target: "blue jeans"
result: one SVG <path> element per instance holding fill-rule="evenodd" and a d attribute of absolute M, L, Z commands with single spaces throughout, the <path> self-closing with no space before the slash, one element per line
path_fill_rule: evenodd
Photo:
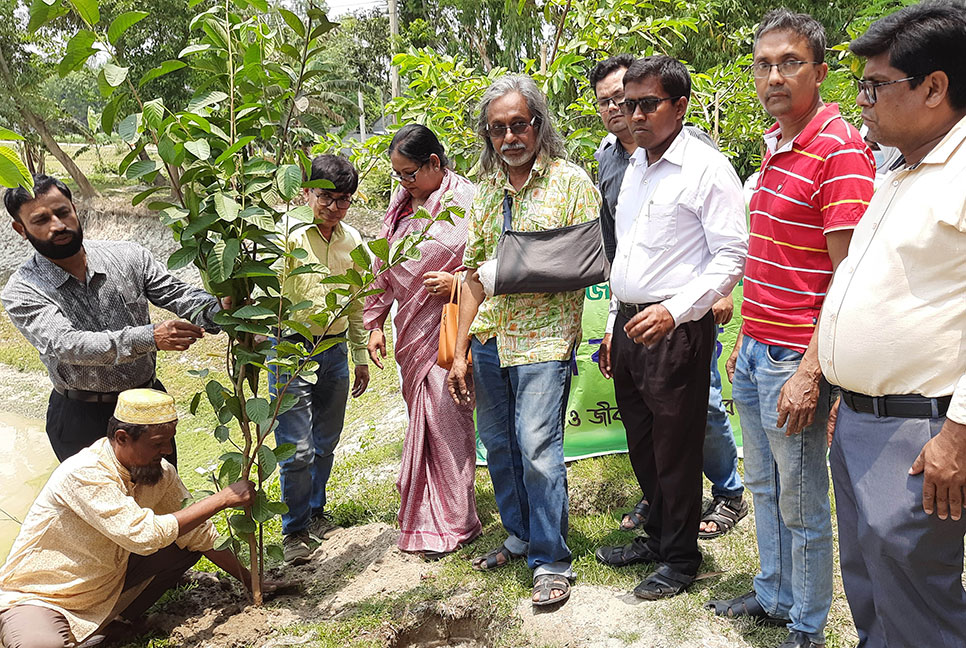
<path fill-rule="evenodd" d="M 563 451 L 563 426 L 571 375 L 569 362 L 552 361 L 501 368 L 496 339 L 492 338 L 484 344 L 474 337 L 472 341 L 473 371 L 476 395 L 478 433 L 487 451 L 487 462 L 502 523 L 509 535 L 505 545 L 513 553 L 527 555 L 528 564 L 535 574 L 552 573 L 571 576 L 571 553 L 566 543 L 569 524 L 568 511 L 567 477 Z"/>
<path fill-rule="evenodd" d="M 822 379 L 814 423 L 797 435 L 787 437 L 785 428 L 777 428 L 777 403 L 781 388 L 798 368 L 802 354 L 779 346 L 767 345 L 745 336 L 738 356 L 733 385 L 733 394 L 742 425 L 746 485 L 753 495 L 761 569 L 753 582 L 758 601 L 771 616 L 790 618 L 789 629 L 806 633 L 815 643 L 824 643 L 824 630 L 832 598 L 832 573 L 833 553 L 827 464 L 826 424 L 829 407 L 829 385 Z"/>
<path fill-rule="evenodd" d="M 275 436 L 276 444 L 293 443 L 297 449 L 293 455 L 279 463 L 282 501 L 289 507 L 288 512 L 282 515 L 282 532 L 286 535 L 304 530 L 309 524 L 313 515 L 323 512 L 326 502 L 326 485 L 332 470 L 335 449 L 341 435 L 349 389 L 349 377 L 346 343 L 340 343 L 312 357 L 320 365 L 316 372 L 317 380 L 314 385 L 301 378 L 295 378 L 285 392 L 299 397 L 297 404 L 289 410 L 279 415 Z M 269 390 L 275 395 L 279 381 L 284 385 L 287 378 L 269 373 Z"/>
<path fill-rule="evenodd" d="M 711 384 L 709 396 L 707 421 L 704 448 L 703 472 L 712 483 L 711 495 L 730 498 L 741 496 L 745 490 L 738 472 L 738 461 L 737 450 L 730 422 L 722 401 L 722 388 L 718 362 L 721 352 L 717 340 L 717 327 L 716 325 L 715 350 L 712 355 L 711 372 Z"/>

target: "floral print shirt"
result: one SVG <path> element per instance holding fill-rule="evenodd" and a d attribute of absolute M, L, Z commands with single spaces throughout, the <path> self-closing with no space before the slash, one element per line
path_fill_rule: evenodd
<path fill-rule="evenodd" d="M 497 244 L 502 230 L 504 190 L 513 198 L 512 229 L 518 231 L 536 231 L 576 225 L 600 217 L 600 199 L 598 191 L 584 170 L 561 158 L 552 159 L 541 157 L 535 163 L 528 179 L 519 191 L 513 187 L 504 171 L 499 171 L 480 181 L 469 215 L 468 239 L 464 255 L 464 266 L 475 269 L 485 262 L 496 258 Z M 484 342 L 496 335 L 502 367 L 550 361 L 567 361 L 580 338 L 584 290 L 556 293 L 527 293 L 492 296 L 483 301 L 470 331 Z"/>

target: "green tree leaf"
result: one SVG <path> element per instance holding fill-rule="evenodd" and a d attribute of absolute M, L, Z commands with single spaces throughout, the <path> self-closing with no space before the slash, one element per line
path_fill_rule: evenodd
<path fill-rule="evenodd" d="M 177 55 L 179 59 L 191 54 L 202 52 L 210 50 L 212 46 L 209 44 L 196 44 L 198 43 L 185 46 Z"/>
<path fill-rule="evenodd" d="M 227 441 L 230 437 L 230 433 L 229 428 L 223 425 L 218 425 L 215 429 L 213 434 L 217 441 L 223 443 Z"/>
<path fill-rule="evenodd" d="M 173 271 L 182 268 L 190 264 L 197 258 L 198 248 L 192 246 L 190 247 L 184 247 L 176 251 L 169 256 L 167 263 L 168 270 Z"/>
<path fill-rule="evenodd" d="M 169 188 L 164 186 L 156 186 L 148 189 L 137 194 L 132 200 L 132 206 L 136 206 L 155 193 L 161 190 Z"/>
<path fill-rule="evenodd" d="M 229 524 L 236 532 L 242 535 L 249 535 L 254 533 L 257 529 L 255 522 L 251 518 L 244 514 L 234 514 L 229 519 Z"/>
<path fill-rule="evenodd" d="M 184 142 L 185 149 L 200 160 L 208 160 L 210 157 L 210 146 L 207 140 L 201 139 Z"/>
<path fill-rule="evenodd" d="M 388 262 L 389 254 L 389 244 L 387 240 L 382 238 L 368 242 L 368 247 L 377 258 L 384 262 Z"/>
<path fill-rule="evenodd" d="M 196 414 L 198 407 L 200 403 L 202 392 L 196 392 L 193 397 L 190 403 L 189 407 L 189 411 L 192 415 Z"/>
<path fill-rule="evenodd" d="M 211 380 L 206 384 L 205 389 L 209 402 L 216 411 L 220 409 L 225 404 L 224 388 L 217 380 Z"/>
<path fill-rule="evenodd" d="M 157 169 L 157 163 L 152 160 L 141 160 L 132 164 L 128 167 L 125 175 L 128 179 L 133 180 L 140 178 L 145 175 L 154 171 Z"/>
<path fill-rule="evenodd" d="M 209 279 L 215 283 L 221 283 L 225 281 L 229 278 L 236 258 L 240 250 L 240 243 L 238 239 L 222 239 L 214 245 L 208 257 L 207 267 Z"/>
<path fill-rule="evenodd" d="M 131 145 L 135 144 L 139 138 L 139 133 L 141 118 L 141 113 L 132 113 L 123 119 L 117 126 L 117 132 L 123 141 Z"/>
<path fill-rule="evenodd" d="M 237 217 L 241 207 L 231 198 L 222 193 L 219 193 L 214 196 L 213 200 L 216 211 L 220 219 L 229 222 L 233 222 Z"/>
<path fill-rule="evenodd" d="M 158 98 L 145 102 L 143 106 L 142 116 L 146 125 L 154 129 L 159 129 L 164 117 L 164 106 L 162 98 Z"/>
<path fill-rule="evenodd" d="M 268 506 L 269 502 L 267 496 L 263 491 L 259 490 L 256 494 L 255 500 L 252 505 L 252 516 L 255 521 L 262 523 L 269 521 L 274 515 L 270 507 Z"/>
<path fill-rule="evenodd" d="M 266 479 L 274 472 L 277 467 L 277 459 L 272 449 L 264 445 L 259 447 L 257 454 L 258 462 L 262 472 L 262 480 Z"/>
<path fill-rule="evenodd" d="M 299 17 L 291 11 L 280 7 L 279 6 L 278 10 L 284 21 L 296 34 L 300 39 L 305 37 L 305 28 Z"/>
<path fill-rule="evenodd" d="M 140 80 L 138 85 L 141 87 L 153 80 L 187 66 L 185 62 L 177 60 L 169 60 L 164 62 L 160 65 L 147 71 Z"/>
<path fill-rule="evenodd" d="M 302 180 L 302 173 L 298 166 L 293 164 L 280 166 L 276 174 L 276 185 L 282 198 L 287 201 L 291 201 L 298 193 L 301 188 Z"/>
<path fill-rule="evenodd" d="M 283 548 L 279 544 L 272 544 L 266 545 L 265 550 L 267 555 L 275 561 L 280 562 L 284 560 L 284 552 Z"/>
<path fill-rule="evenodd" d="M 269 309 L 262 306 L 254 305 L 246 305 L 237 310 L 232 313 L 232 316 L 241 319 L 266 319 L 276 317 L 276 313 Z"/>
<path fill-rule="evenodd" d="M 91 26 L 96 25 L 100 19 L 97 0 L 69 0 L 70 3 L 84 21 Z"/>
<path fill-rule="evenodd" d="M 285 443 L 277 446 L 274 451 L 277 460 L 281 462 L 293 456 L 297 449 L 295 445 L 290 443 Z"/>
<path fill-rule="evenodd" d="M 165 163 L 178 166 L 183 162 L 184 156 L 184 146 L 181 142 L 176 143 L 166 135 L 160 138 L 158 145 L 158 151 L 159 155 Z"/>
<path fill-rule="evenodd" d="M 124 83 L 128 76 L 129 68 L 118 66 L 112 63 L 106 63 L 103 69 L 104 77 L 106 81 L 111 87 L 115 88 Z"/>
<path fill-rule="evenodd" d="M 102 130 L 105 134 L 110 135 L 113 133 L 114 125 L 120 101 L 115 100 L 111 100 L 105 107 L 101 114 L 101 121 L 100 121 Z"/>
<path fill-rule="evenodd" d="M 10 188 L 21 186 L 30 190 L 33 184 L 31 176 L 27 168 L 14 150 L 6 146 L 0 145 L 0 185 Z"/>
<path fill-rule="evenodd" d="M 23 141 L 25 138 L 17 133 L 4 127 L 0 127 L 0 140 L 17 141 Z"/>
<path fill-rule="evenodd" d="M 215 165 L 219 165 L 227 159 L 239 151 L 256 138 L 253 136 L 247 136 L 241 138 L 218 156 L 214 162 Z"/>
<path fill-rule="evenodd" d="M 308 223 L 312 223 L 314 220 L 314 214 L 311 208 L 306 205 L 302 205 L 293 209 L 286 213 L 286 217 L 297 222 Z"/>
<path fill-rule="evenodd" d="M 227 94 L 221 91 L 209 90 L 198 94 L 193 97 L 187 106 L 186 110 L 191 113 L 195 113 L 206 107 L 214 105 L 228 98 Z"/>
<path fill-rule="evenodd" d="M 116 45 L 119 38 L 131 27 L 148 16 L 148 12 L 140 11 L 130 11 L 121 14 L 114 19 L 108 29 L 108 40 L 112 45 Z"/>
<path fill-rule="evenodd" d="M 241 474 L 242 464 L 244 457 L 239 453 L 227 453 L 220 458 L 223 462 L 219 472 L 219 481 L 223 484 L 230 484 L 236 482 L 239 478 Z M 237 456 L 229 456 L 231 454 Z"/>
<path fill-rule="evenodd" d="M 365 244 L 361 244 L 350 252 L 350 256 L 357 266 L 365 270 L 369 269 L 371 265 L 371 258 L 366 250 Z"/>
<path fill-rule="evenodd" d="M 245 409 L 249 419 L 254 422 L 260 423 L 268 419 L 270 415 L 270 408 L 267 400 L 259 397 L 251 398 L 246 402 Z"/>

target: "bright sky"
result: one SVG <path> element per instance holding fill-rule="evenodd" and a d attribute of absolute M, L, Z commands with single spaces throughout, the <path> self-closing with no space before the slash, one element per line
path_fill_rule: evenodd
<path fill-rule="evenodd" d="M 329 8 L 328 15 L 332 20 L 343 14 L 360 9 L 365 10 L 376 8 L 381 8 L 386 9 L 388 5 L 386 0 L 327 0 L 326 3 Z"/>

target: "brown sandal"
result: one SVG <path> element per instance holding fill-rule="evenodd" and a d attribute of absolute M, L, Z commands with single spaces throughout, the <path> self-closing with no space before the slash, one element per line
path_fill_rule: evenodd
<path fill-rule="evenodd" d="M 501 547 L 486 554 L 472 559 L 471 566 L 478 571 L 486 571 L 506 566 L 512 561 L 524 558 L 526 554 L 515 554 L 508 549 L 503 544 Z M 499 561 L 502 556 L 503 562 Z"/>

